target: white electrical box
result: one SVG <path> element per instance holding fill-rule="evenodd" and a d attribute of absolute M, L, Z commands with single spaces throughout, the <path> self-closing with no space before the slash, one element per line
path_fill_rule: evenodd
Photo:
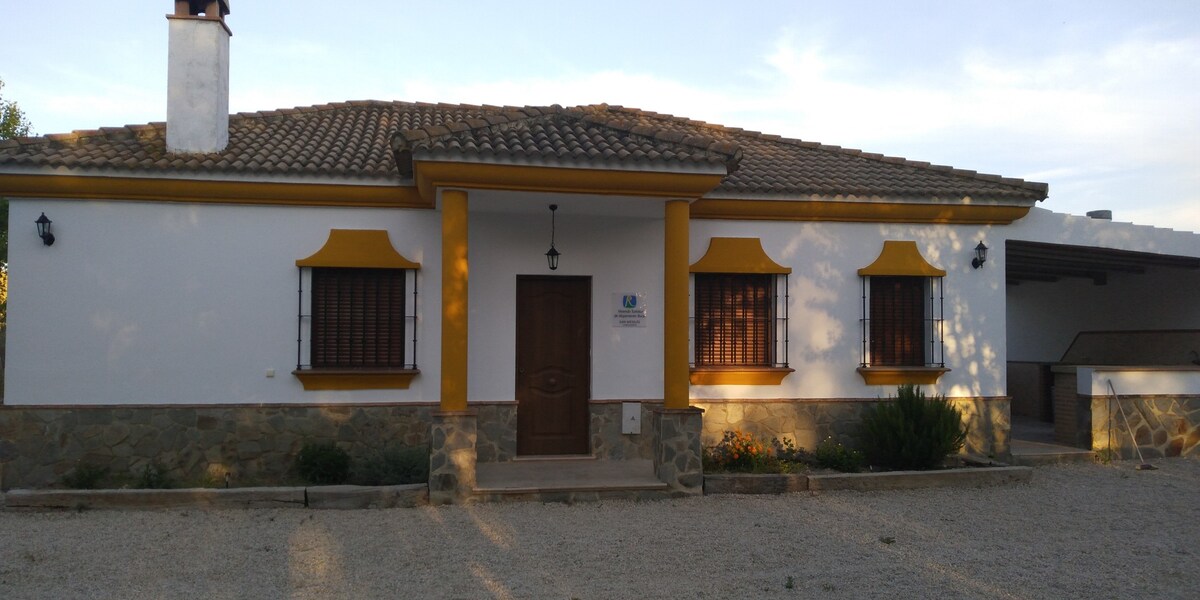
<path fill-rule="evenodd" d="M 622 434 L 641 434 L 641 404 L 637 402 L 624 402 L 622 405 Z"/>

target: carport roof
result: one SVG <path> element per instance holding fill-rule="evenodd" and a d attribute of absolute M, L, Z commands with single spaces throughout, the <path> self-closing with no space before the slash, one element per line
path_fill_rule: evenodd
<path fill-rule="evenodd" d="M 1006 278 L 1008 284 L 1014 285 L 1027 281 L 1052 282 L 1065 278 L 1079 278 L 1090 279 L 1097 285 L 1104 285 L 1111 272 L 1142 274 L 1152 267 L 1165 267 L 1191 269 L 1200 269 L 1200 257 L 1181 256 L 1105 248 L 1040 242 L 1009 240 L 1006 245 Z"/>

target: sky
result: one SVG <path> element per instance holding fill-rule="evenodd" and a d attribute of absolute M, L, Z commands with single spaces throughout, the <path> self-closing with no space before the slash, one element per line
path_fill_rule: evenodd
<path fill-rule="evenodd" d="M 252 111 L 365 99 L 512 105 L 613 103 L 752 130 L 1050 184 L 1044 208 L 1074 214 L 1111 209 L 1115 220 L 1200 232 L 1200 3 L 1195 0 L 819 1 L 527 1 L 237 0 L 231 4 L 231 111 Z M 8 25 L 0 39 L 0 76 L 4 99 L 18 103 L 38 134 L 165 120 L 167 21 L 173 0 L 44 1 L 0 0 L 0 15 Z"/>

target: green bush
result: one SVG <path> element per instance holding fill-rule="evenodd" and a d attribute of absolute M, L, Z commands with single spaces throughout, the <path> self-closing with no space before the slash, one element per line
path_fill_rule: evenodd
<path fill-rule="evenodd" d="M 831 438 L 827 438 L 816 447 L 813 459 L 818 467 L 836 470 L 842 472 L 855 473 L 861 471 L 865 464 L 866 460 L 863 452 L 849 448 Z"/>
<path fill-rule="evenodd" d="M 175 487 L 176 483 L 167 473 L 167 468 L 158 463 L 148 463 L 143 469 L 135 482 L 134 487 L 141 489 L 169 489 Z"/>
<path fill-rule="evenodd" d="M 942 396 L 927 397 L 921 389 L 909 384 L 898 387 L 898 394 L 894 401 L 880 403 L 866 410 L 861 425 L 861 435 L 866 456 L 872 465 L 899 470 L 925 470 L 937 468 L 947 456 L 962 449 L 967 436 L 967 428 L 963 425 L 961 412 L 955 408 Z"/>
<path fill-rule="evenodd" d="M 352 480 L 359 485 L 397 485 L 428 482 L 429 452 L 425 447 L 413 447 L 398 446 L 387 447 L 361 460 L 355 465 Z"/>
<path fill-rule="evenodd" d="M 305 482 L 315 485 L 329 485 L 342 484 L 349 480 L 351 458 L 348 453 L 331 442 L 326 443 L 307 443 L 301 448 L 296 460 L 297 473 Z"/>
<path fill-rule="evenodd" d="M 107 476 L 109 472 L 109 468 L 85 463 L 79 463 L 75 469 L 63 476 L 62 482 L 65 487 L 73 489 L 96 489 L 100 487 L 102 482 Z"/>

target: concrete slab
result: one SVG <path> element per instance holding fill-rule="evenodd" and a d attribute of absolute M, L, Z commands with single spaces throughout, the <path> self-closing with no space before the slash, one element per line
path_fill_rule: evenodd
<path fill-rule="evenodd" d="M 814 474 L 808 476 L 809 490 L 855 490 L 862 491 L 908 489 L 935 487 L 973 487 L 1025 482 L 1029 481 L 1032 475 L 1032 468 L 1023 466 L 948 469 L 931 471 L 901 471 L 874 473 L 860 473 Z"/>
<path fill-rule="evenodd" d="M 483 492 L 571 491 L 621 489 L 661 489 L 666 485 L 655 477 L 652 460 L 613 460 L 539 459 L 535 460 L 522 460 L 498 463 L 478 463 L 476 477 L 476 491 Z"/>
<path fill-rule="evenodd" d="M 673 498 L 668 485 L 655 477 L 652 460 L 612 460 L 540 457 L 500 463 L 481 463 L 477 464 L 476 483 L 473 501 L 530 501 L 572 503 L 614 499 L 647 500 Z"/>
<path fill-rule="evenodd" d="M 1096 460 L 1096 455 L 1093 451 L 1074 447 L 1036 441 L 1013 439 L 1010 445 L 1013 464 L 1027 466 L 1037 466 L 1053 464 L 1084 462 L 1092 462 Z"/>

